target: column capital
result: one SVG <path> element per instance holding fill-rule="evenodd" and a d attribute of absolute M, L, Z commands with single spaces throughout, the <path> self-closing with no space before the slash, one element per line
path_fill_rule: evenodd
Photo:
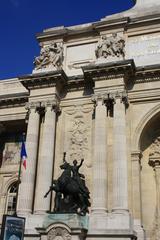
<path fill-rule="evenodd" d="M 113 97 L 111 98 L 114 98 L 114 102 L 116 105 L 116 100 L 119 99 L 120 99 L 121 103 L 124 103 L 126 107 L 127 106 L 129 105 L 128 96 L 127 92 L 124 90 L 125 91 L 121 90 L 123 91 L 118 91 L 112 92 L 109 94 Z"/>
<path fill-rule="evenodd" d="M 100 101 L 102 101 L 102 105 L 107 105 L 107 102 L 113 100 L 114 102 L 114 98 L 111 93 L 107 91 L 108 92 L 97 93 L 93 95 L 92 95 L 91 99 L 93 103 L 94 102 L 97 107 L 97 102 Z"/>
<path fill-rule="evenodd" d="M 31 109 L 35 109 L 36 112 L 40 107 L 40 105 L 41 107 L 40 102 L 28 102 L 27 104 L 26 102 L 25 108 L 30 111 Z"/>
<path fill-rule="evenodd" d="M 132 151 L 131 154 L 131 161 L 140 161 L 143 155 L 142 156 L 142 152 L 137 150 L 138 151 Z"/>
<path fill-rule="evenodd" d="M 51 108 L 49 109 L 56 111 L 54 112 L 59 112 L 60 110 L 59 105 L 59 101 L 56 99 L 51 99 L 41 102 L 41 107 L 45 108 L 45 113 L 47 110 L 47 108 Z"/>

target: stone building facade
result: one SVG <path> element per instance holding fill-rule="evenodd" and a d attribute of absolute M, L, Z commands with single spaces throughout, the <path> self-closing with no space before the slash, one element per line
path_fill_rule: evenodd
<path fill-rule="evenodd" d="M 160 239 L 160 85 L 160 5 L 159 0 L 137 0 L 135 6 L 130 10 L 104 18 L 97 22 L 70 27 L 60 27 L 47 29 L 37 36 L 41 50 L 39 56 L 35 58 L 33 73 L 17 78 L 0 81 L 0 175 L 0 223 L 4 214 L 13 214 L 16 206 L 17 178 L 20 158 L 21 138 L 22 134 L 26 132 L 27 169 L 22 171 L 18 194 L 17 215 L 26 217 L 25 240 L 53 239 L 60 240 L 86 239 L 90 240 L 101 239 L 115 240 L 120 239 L 156 240 Z M 85 159 L 81 170 L 86 177 L 86 182 L 91 194 L 91 205 L 89 214 L 84 217 L 73 214 L 51 214 L 47 212 L 53 209 L 54 201 L 54 192 L 45 200 L 44 195 L 54 179 L 60 175 L 60 165 L 62 161 L 64 151 L 66 154 L 67 161 L 71 162 L 76 158 L 78 162 L 83 158 Z"/>

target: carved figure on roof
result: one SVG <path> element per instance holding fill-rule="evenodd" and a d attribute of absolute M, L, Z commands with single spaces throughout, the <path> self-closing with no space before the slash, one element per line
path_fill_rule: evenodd
<path fill-rule="evenodd" d="M 35 69 L 37 70 L 47 68 L 53 68 L 53 70 L 57 70 L 61 68 L 62 67 L 63 59 L 63 47 L 62 43 L 58 43 L 52 42 L 50 45 L 41 47 L 40 56 L 36 57 L 34 61 Z"/>
<path fill-rule="evenodd" d="M 97 58 L 101 58 L 116 57 L 123 57 L 124 59 L 125 53 L 124 49 L 125 47 L 125 42 L 123 38 L 118 36 L 117 33 L 113 33 L 112 35 L 108 37 L 109 36 L 102 36 L 98 43 L 95 53 Z"/>

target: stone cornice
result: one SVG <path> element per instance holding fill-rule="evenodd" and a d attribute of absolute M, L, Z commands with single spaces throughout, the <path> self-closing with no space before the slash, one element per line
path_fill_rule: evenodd
<path fill-rule="evenodd" d="M 67 84 L 68 79 L 64 71 L 62 70 L 58 70 L 56 71 L 46 72 L 36 73 L 20 77 L 19 78 L 20 82 L 24 85 L 23 86 L 30 90 L 33 89 L 37 89 L 46 87 L 59 86 L 61 87 Z"/>
<path fill-rule="evenodd" d="M 0 108 L 5 108 L 14 107 L 25 106 L 25 105 L 28 100 L 28 96 L 16 96 L 18 97 L 14 97 L 2 98 L 0 100 Z"/>
<path fill-rule="evenodd" d="M 160 14 L 156 13 L 152 13 L 145 15 L 140 15 L 139 13 L 139 16 L 135 14 L 133 16 L 127 15 L 124 16 L 123 13 L 119 13 L 121 14 L 115 14 L 102 19 L 100 21 L 88 23 L 80 25 L 68 27 L 61 26 L 63 27 L 57 27 L 44 30 L 43 32 L 36 35 L 37 39 L 39 42 L 47 40 L 56 38 L 67 39 L 67 37 L 74 37 L 85 34 L 93 34 L 98 35 L 100 31 L 121 27 L 125 29 L 125 30 L 131 27 L 134 27 L 134 25 L 140 25 L 144 25 L 159 24 L 160 16 Z"/>
<path fill-rule="evenodd" d="M 45 29 L 42 33 L 38 33 L 36 36 L 38 41 L 44 41 L 42 40 L 53 38 L 51 39 L 58 37 L 64 38 L 81 34 L 87 34 L 91 33 L 94 34 L 98 34 L 98 32 L 104 28 L 115 27 L 115 26 L 119 27 L 120 26 L 124 27 L 129 21 L 128 17 L 122 17 L 124 18 L 115 19 L 107 21 L 99 21 L 91 23 L 79 25 L 71 27 L 64 27 L 64 26 L 57 28 L 53 28 L 46 30 Z"/>
<path fill-rule="evenodd" d="M 121 60 L 123 61 L 110 62 L 106 63 L 94 64 L 83 67 L 82 68 L 84 75 L 85 80 L 88 81 L 89 79 L 93 81 L 94 81 L 95 78 L 99 78 L 100 79 L 105 77 L 105 79 L 110 79 L 114 78 L 119 77 L 133 76 L 135 73 L 135 65 L 133 60 Z M 127 81 L 126 77 L 125 80 L 126 81 Z"/>

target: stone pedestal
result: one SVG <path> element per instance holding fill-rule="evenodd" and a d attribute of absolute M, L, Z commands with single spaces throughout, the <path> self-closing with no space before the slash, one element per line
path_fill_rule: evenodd
<path fill-rule="evenodd" d="M 23 170 L 23 166 L 22 165 L 22 170 L 21 183 L 19 187 L 18 203 L 17 207 L 17 211 L 18 215 L 25 215 L 31 213 L 32 213 L 34 192 L 35 183 L 36 167 L 37 155 L 38 147 L 39 127 L 40 116 L 37 110 L 40 105 L 36 103 L 32 103 L 28 105 L 30 113 L 29 114 L 29 118 L 27 132 L 26 145 L 27 157 L 26 170 Z"/>
<path fill-rule="evenodd" d="M 49 101 L 45 103 L 44 102 L 45 112 L 45 118 L 43 128 L 42 140 L 41 145 L 41 149 L 38 162 L 37 179 L 36 187 L 35 198 L 34 212 L 37 214 L 42 214 L 50 210 L 50 195 L 46 198 L 44 198 L 45 193 L 47 192 L 52 183 L 53 163 L 54 154 L 55 142 L 55 132 L 56 118 L 57 102 L 55 101 Z"/>
<path fill-rule="evenodd" d="M 47 214 L 43 222 L 43 227 L 39 228 L 37 228 L 38 233 L 39 232 L 41 240 L 54 239 L 74 240 L 82 240 L 86 238 L 86 234 L 88 229 L 88 217 L 86 216 L 80 216 L 76 214 Z"/>

